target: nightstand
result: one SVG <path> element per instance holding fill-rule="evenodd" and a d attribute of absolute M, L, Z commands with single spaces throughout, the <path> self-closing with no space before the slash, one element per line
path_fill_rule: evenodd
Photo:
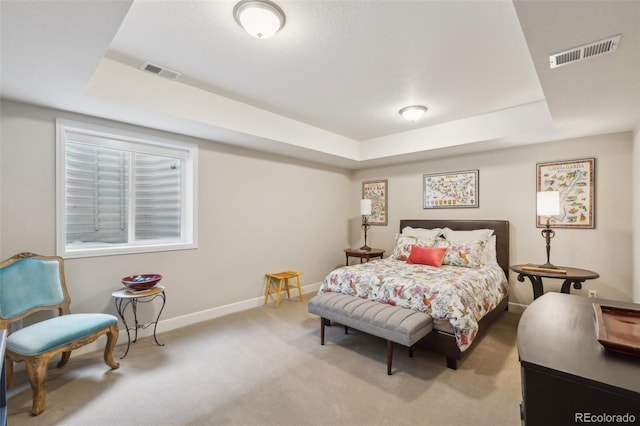
<path fill-rule="evenodd" d="M 360 258 L 360 262 L 361 264 L 365 258 L 367 262 L 373 258 L 378 258 L 382 259 L 385 251 L 381 249 L 371 248 L 373 249 L 368 250 L 354 249 L 348 248 L 344 250 L 346 259 L 346 265 L 349 266 L 349 258 L 352 257 Z"/>
<path fill-rule="evenodd" d="M 572 285 L 576 289 L 581 289 L 583 281 L 599 278 L 599 274 L 595 272 L 577 268 L 558 266 L 557 270 L 541 267 L 532 264 L 518 265 L 510 266 L 511 270 L 518 274 L 517 280 L 523 283 L 526 276 L 532 284 L 534 300 L 544 294 L 542 278 L 560 279 L 564 280 L 561 289 L 561 293 L 570 293 L 570 289 Z"/>

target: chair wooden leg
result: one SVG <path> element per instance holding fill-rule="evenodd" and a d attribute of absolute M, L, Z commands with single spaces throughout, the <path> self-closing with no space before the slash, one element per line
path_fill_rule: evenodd
<path fill-rule="evenodd" d="M 117 324 L 113 324 L 109 327 L 109 331 L 107 333 L 107 340 L 104 352 L 104 359 L 105 363 L 113 369 L 119 368 L 119 363 L 114 360 L 113 356 L 113 352 L 119 336 L 119 332 Z"/>
<path fill-rule="evenodd" d="M 324 345 L 325 343 L 325 331 L 326 319 L 321 317 L 320 319 L 321 325 L 321 345 Z"/>
<path fill-rule="evenodd" d="M 11 359 L 7 356 L 5 356 L 5 373 L 6 387 L 7 389 L 11 387 L 13 372 L 13 360 Z"/>
<path fill-rule="evenodd" d="M 392 374 L 392 368 L 393 348 L 393 343 L 391 340 L 387 340 L 387 374 L 390 375 Z"/>
<path fill-rule="evenodd" d="M 69 361 L 71 353 L 70 351 L 66 351 L 68 352 L 63 352 L 60 360 L 57 365 L 57 368 L 61 368 L 62 367 Z"/>
<path fill-rule="evenodd" d="M 46 388 L 47 368 L 47 364 L 49 360 L 50 356 L 40 356 L 25 359 L 25 364 L 33 395 L 32 400 L 31 416 L 37 416 L 43 412 L 46 400 Z"/>

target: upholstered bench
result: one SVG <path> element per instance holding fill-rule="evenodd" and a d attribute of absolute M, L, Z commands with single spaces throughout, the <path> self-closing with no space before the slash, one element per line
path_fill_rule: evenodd
<path fill-rule="evenodd" d="M 328 292 L 316 295 L 308 302 L 308 312 L 320 316 L 321 330 L 321 344 L 324 345 L 325 327 L 329 320 L 387 340 L 387 374 L 391 375 L 393 351 L 393 342 L 409 347 L 409 355 L 412 356 L 412 348 L 415 343 L 432 331 L 432 319 L 428 314 L 343 294 Z"/>

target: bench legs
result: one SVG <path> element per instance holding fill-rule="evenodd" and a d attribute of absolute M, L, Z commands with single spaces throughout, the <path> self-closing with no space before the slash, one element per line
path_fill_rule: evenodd
<path fill-rule="evenodd" d="M 387 374 L 392 376 L 392 365 L 394 345 L 393 341 L 387 339 Z M 325 345 L 325 326 L 330 325 L 330 320 L 320 317 L 320 329 L 321 345 Z M 408 348 L 410 358 L 413 358 L 413 346 Z M 345 335 L 348 331 L 348 326 L 345 326 Z"/>
<path fill-rule="evenodd" d="M 393 348 L 394 346 L 392 341 L 388 340 L 387 341 L 387 374 L 390 375 L 392 374 L 392 368 Z M 411 358 L 413 358 L 413 346 L 409 347 L 408 346 L 408 351 L 410 359 Z"/>

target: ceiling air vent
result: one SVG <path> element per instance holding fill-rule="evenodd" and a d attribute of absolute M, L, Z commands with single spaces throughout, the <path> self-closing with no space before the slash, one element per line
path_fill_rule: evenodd
<path fill-rule="evenodd" d="M 149 62 L 145 62 L 140 68 L 142 70 L 159 76 L 170 80 L 174 80 L 182 74 L 168 68 L 157 65 Z"/>
<path fill-rule="evenodd" d="M 620 41 L 621 35 L 617 35 L 606 39 L 590 43 L 579 47 L 554 54 L 549 56 L 550 66 L 551 69 L 556 68 L 571 63 L 584 60 L 592 57 L 614 52 L 616 51 Z"/>

